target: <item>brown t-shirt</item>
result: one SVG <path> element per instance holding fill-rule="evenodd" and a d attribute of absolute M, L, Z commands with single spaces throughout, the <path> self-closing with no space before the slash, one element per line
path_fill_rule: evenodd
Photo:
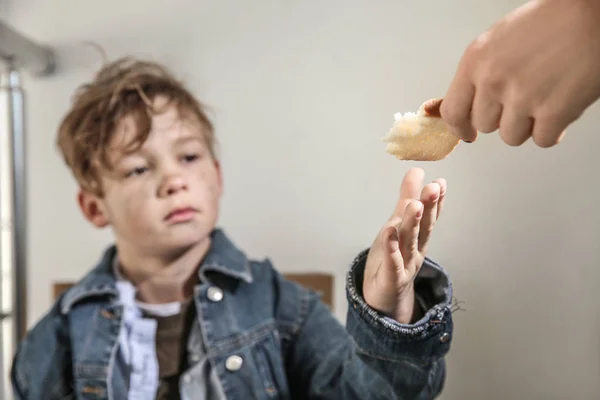
<path fill-rule="evenodd" d="M 166 317 L 153 315 L 145 313 L 144 317 L 153 318 L 157 321 L 156 342 L 156 351 L 159 368 L 159 385 L 156 398 L 158 400 L 180 400 L 179 381 L 180 376 L 187 368 L 187 345 L 189 334 L 195 315 L 195 309 L 193 301 L 189 301 L 182 303 L 180 313 Z"/>

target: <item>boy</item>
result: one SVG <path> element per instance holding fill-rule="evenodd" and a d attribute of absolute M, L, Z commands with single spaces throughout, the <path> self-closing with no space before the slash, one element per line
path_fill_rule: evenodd
<path fill-rule="evenodd" d="M 199 102 L 159 64 L 123 58 L 104 67 L 92 82 L 81 88 L 59 129 L 58 144 L 80 187 L 78 202 L 84 217 L 97 228 L 112 226 L 116 244 L 107 249 L 96 267 L 76 285 L 63 294 L 20 344 L 11 373 L 15 397 L 21 399 L 356 399 L 432 398 L 442 390 L 445 374 L 444 358 L 450 347 L 452 327 L 450 280 L 442 268 L 424 256 L 429 236 L 442 208 L 447 183 L 441 179 L 422 187 L 423 171 L 415 168 L 405 175 L 398 205 L 369 250 L 362 251 L 353 262 L 346 281 L 349 306 L 346 332 L 316 295 L 285 279 L 266 261 L 249 260 L 216 225 L 222 186 L 220 167 L 214 152 L 214 131 Z"/>

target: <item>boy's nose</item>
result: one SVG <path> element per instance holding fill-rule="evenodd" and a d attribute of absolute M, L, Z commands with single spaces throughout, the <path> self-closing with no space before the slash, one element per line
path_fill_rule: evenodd
<path fill-rule="evenodd" d="M 182 176 L 171 176 L 164 179 L 163 183 L 159 189 L 159 197 L 165 197 L 173 195 L 183 190 L 187 190 L 187 184 L 185 180 Z"/>

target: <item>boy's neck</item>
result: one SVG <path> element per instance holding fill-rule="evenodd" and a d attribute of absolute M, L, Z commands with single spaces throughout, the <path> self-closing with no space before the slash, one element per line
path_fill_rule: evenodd
<path fill-rule="evenodd" d="M 208 251 L 211 243 L 210 236 L 194 246 L 176 255 L 169 257 L 159 257 L 145 255 L 130 251 L 127 246 L 118 247 L 118 252 L 120 273 L 137 288 L 137 300 L 151 304 L 160 304 L 174 302 L 181 302 L 187 300 L 193 296 L 193 290 L 199 279 L 197 271 L 202 260 Z"/>

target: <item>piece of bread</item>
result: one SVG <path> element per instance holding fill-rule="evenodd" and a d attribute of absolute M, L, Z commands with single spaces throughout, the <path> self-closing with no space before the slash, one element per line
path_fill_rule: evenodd
<path fill-rule="evenodd" d="M 437 98 L 424 102 L 417 112 L 398 113 L 394 115 L 395 123 L 383 141 L 388 143 L 385 151 L 401 160 L 422 161 L 437 161 L 446 158 L 456 147 L 460 141 L 457 137 L 450 133 L 445 123 L 442 119 L 439 110 L 442 100 Z"/>

